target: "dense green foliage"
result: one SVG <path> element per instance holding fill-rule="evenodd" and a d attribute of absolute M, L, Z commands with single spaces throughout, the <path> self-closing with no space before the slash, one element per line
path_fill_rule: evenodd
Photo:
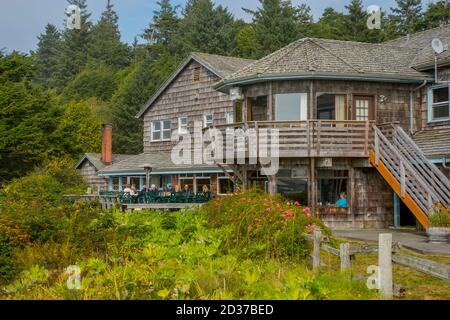
<path fill-rule="evenodd" d="M 189 0 L 182 6 L 175 5 L 173 0 L 161 0 L 157 2 L 158 8 L 149 14 L 149 24 L 140 37 L 145 43 L 129 45 L 122 41 L 119 29 L 119 19 L 112 0 L 105 0 L 105 8 L 97 22 L 93 22 L 88 0 L 67 0 L 67 4 L 75 4 L 81 8 L 81 29 L 70 30 L 64 24 L 61 29 L 49 23 L 39 37 L 37 50 L 26 55 L 16 53 L 0 54 L 0 115 L 0 181 L 4 182 L 16 177 L 22 176 L 56 157 L 70 158 L 74 163 L 87 151 L 99 152 L 97 136 L 86 149 L 86 140 L 76 136 L 85 128 L 97 129 L 99 122 L 112 122 L 114 129 L 113 149 L 115 153 L 137 154 L 143 151 L 143 121 L 135 118 L 136 114 L 189 53 L 195 51 L 258 59 L 300 38 L 312 37 L 369 42 L 378 42 L 448 23 L 450 15 L 450 7 L 441 2 L 424 4 L 422 0 L 397 0 L 394 7 L 382 12 L 382 30 L 369 30 L 366 26 L 368 15 L 361 0 L 349 0 L 343 11 L 339 12 L 331 8 L 325 8 L 321 16 L 313 18 L 309 6 L 304 4 L 296 5 L 291 0 L 260 0 L 257 8 L 244 9 L 252 20 L 247 23 L 234 17 L 226 7 L 215 4 L 213 0 Z M 69 116 L 66 110 L 74 107 L 74 103 L 84 106 L 90 105 L 90 114 L 79 123 L 68 124 L 68 118 L 78 122 L 82 117 Z M 64 133 L 62 128 L 75 130 L 73 134 Z M 81 113 L 86 116 L 87 108 L 80 108 Z M 85 134 L 90 137 L 96 136 L 90 130 Z M 63 136 L 74 141 L 57 140 Z"/>
<path fill-rule="evenodd" d="M 83 189 L 83 183 L 72 171 L 55 166 L 44 173 L 36 173 L 15 181 L 2 191 L 2 200 L 0 208 L 0 262 L 0 298 L 15 299 L 289 299 L 369 299 L 377 297 L 365 288 L 364 283 L 352 281 L 337 273 L 316 275 L 308 268 L 305 258 L 311 246 L 299 236 L 308 231 L 307 226 L 321 225 L 319 221 L 307 215 L 302 209 L 279 198 L 272 198 L 256 190 L 215 201 L 206 208 L 175 213 L 141 212 L 124 215 L 116 210 L 103 211 L 94 204 L 65 202 L 61 198 L 61 194 Z M 80 288 L 72 291 L 66 284 L 70 274 L 66 268 L 76 265 L 81 270 Z M 282 222 L 271 225 L 258 223 L 254 218 L 264 219 L 268 208 L 273 208 L 273 219 Z M 247 227 L 249 223 L 260 230 L 255 233 Z M 237 207 L 245 213 L 239 221 Z M 221 211 L 228 213 L 224 219 L 220 216 Z M 272 240 L 266 236 L 274 231 Z"/>

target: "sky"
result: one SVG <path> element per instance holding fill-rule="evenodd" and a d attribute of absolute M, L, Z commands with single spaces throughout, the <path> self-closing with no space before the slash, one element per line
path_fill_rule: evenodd
<path fill-rule="evenodd" d="M 66 0 L 0 0 L 0 49 L 5 48 L 8 52 L 15 50 L 26 52 L 36 49 L 38 35 L 42 33 L 46 24 L 51 23 L 63 30 L 64 11 L 67 6 Z M 157 7 L 156 0 L 112 0 L 119 17 L 119 21 L 122 40 L 131 43 L 137 35 L 141 34 L 152 19 L 153 12 Z M 315 19 L 319 18 L 324 8 L 331 7 L 338 11 L 344 11 L 345 6 L 351 0 L 292 0 L 293 4 L 305 3 L 311 7 Z M 257 8 L 259 0 L 214 0 L 214 2 L 228 7 L 235 17 L 249 21 L 249 16 L 243 11 L 242 7 L 253 9 Z M 89 10 L 92 14 L 91 20 L 95 23 L 105 6 L 107 0 L 87 0 Z M 396 0 L 363 0 L 366 9 L 369 5 L 378 5 L 384 10 L 394 6 Z M 172 0 L 173 4 L 184 6 L 187 0 Z M 424 0 L 425 4 L 431 0 Z"/>

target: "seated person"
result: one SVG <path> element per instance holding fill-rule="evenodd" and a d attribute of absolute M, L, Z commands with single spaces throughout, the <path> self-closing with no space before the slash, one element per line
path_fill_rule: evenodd
<path fill-rule="evenodd" d="M 159 194 L 159 191 L 155 184 L 152 184 L 149 190 L 148 191 L 148 192 L 156 195 Z"/>
<path fill-rule="evenodd" d="M 174 192 L 174 188 L 173 188 L 172 184 L 168 184 L 165 190 L 165 192 L 166 196 L 172 194 Z"/>
<path fill-rule="evenodd" d="M 180 193 L 181 191 L 181 186 L 180 185 L 176 185 L 175 188 L 175 193 Z"/>
<path fill-rule="evenodd" d="M 146 193 L 150 192 L 150 188 L 148 188 L 148 185 L 144 185 L 144 186 L 141 191 L 141 193 Z"/>
<path fill-rule="evenodd" d="M 127 184 L 129 185 L 126 185 L 126 188 L 122 191 L 126 194 L 133 196 L 135 194 L 132 188 L 131 189 L 131 185 Z"/>
<path fill-rule="evenodd" d="M 203 194 L 208 197 L 211 198 L 212 194 L 210 191 L 208 186 L 204 185 L 202 189 Z"/>
<path fill-rule="evenodd" d="M 338 199 L 337 204 L 338 208 L 347 208 L 348 206 L 348 202 L 346 197 L 346 193 L 345 192 L 341 192 L 339 200 Z"/>
<path fill-rule="evenodd" d="M 188 195 L 192 195 L 193 193 L 190 188 L 189 185 L 185 185 L 183 191 L 183 193 Z"/>

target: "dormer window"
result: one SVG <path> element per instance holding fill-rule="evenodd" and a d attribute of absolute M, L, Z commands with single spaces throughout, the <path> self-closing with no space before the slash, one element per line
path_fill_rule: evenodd
<path fill-rule="evenodd" d="M 438 86 L 434 87 L 429 90 L 429 107 L 428 114 L 429 122 L 446 121 L 450 120 L 450 106 L 449 102 L 450 98 L 449 86 L 447 85 Z"/>
<path fill-rule="evenodd" d="M 200 67 L 195 67 L 193 71 L 193 81 L 195 82 L 199 82 L 200 80 L 200 75 L 201 71 Z"/>

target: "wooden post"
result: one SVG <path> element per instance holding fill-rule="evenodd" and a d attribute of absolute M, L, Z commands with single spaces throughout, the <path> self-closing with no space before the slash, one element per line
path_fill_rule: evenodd
<path fill-rule="evenodd" d="M 313 240 L 313 270 L 316 271 L 319 269 L 320 265 L 320 253 L 321 247 L 322 235 L 321 230 L 316 230 L 314 231 Z"/>
<path fill-rule="evenodd" d="M 404 164 L 402 159 L 400 159 L 400 177 L 401 191 L 401 195 L 400 195 L 402 199 L 404 199 L 406 195 L 406 173 Z"/>
<path fill-rule="evenodd" d="M 392 264 L 392 234 L 379 234 L 379 251 L 378 255 L 379 265 L 379 277 L 380 293 L 382 298 L 388 300 L 393 298 L 393 287 Z"/>
<path fill-rule="evenodd" d="M 350 269 L 351 268 L 350 253 L 350 245 L 349 243 L 345 243 L 340 245 L 340 257 L 341 267 L 341 271 L 346 271 Z"/>
<path fill-rule="evenodd" d="M 380 159 L 380 142 L 379 133 L 376 129 L 375 132 L 375 165 L 378 166 Z"/>

